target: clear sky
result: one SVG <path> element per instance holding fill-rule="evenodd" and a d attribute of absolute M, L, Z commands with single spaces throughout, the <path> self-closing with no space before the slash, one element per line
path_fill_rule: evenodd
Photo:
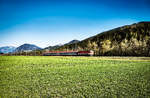
<path fill-rule="evenodd" d="M 18 46 L 22 44 L 27 43 L 34 44 L 44 48 L 44 47 L 52 45 L 61 44 L 65 43 L 74 39 L 82 40 L 86 38 L 97 34 L 103 31 L 109 30 L 117 27 L 138 22 L 143 21 L 150 21 L 150 0 L 0 0 L 0 46 Z"/>

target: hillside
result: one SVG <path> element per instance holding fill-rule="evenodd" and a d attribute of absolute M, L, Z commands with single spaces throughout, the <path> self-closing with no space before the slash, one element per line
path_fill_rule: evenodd
<path fill-rule="evenodd" d="M 54 50 L 57 50 L 93 50 L 95 53 L 95 55 L 99 55 L 114 56 L 150 56 L 150 22 L 140 22 L 135 24 L 129 25 L 128 25 L 110 30 L 110 31 L 103 32 L 97 35 L 86 39 L 74 44 L 66 45 L 60 47 Z"/>

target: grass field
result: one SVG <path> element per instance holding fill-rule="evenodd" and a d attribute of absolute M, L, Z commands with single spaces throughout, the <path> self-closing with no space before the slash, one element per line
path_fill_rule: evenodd
<path fill-rule="evenodd" d="M 0 97 L 3 98 L 16 97 L 20 98 L 24 97 L 31 98 L 63 97 L 102 97 L 108 97 L 112 98 L 116 97 L 120 98 L 124 97 L 125 98 L 146 98 L 150 97 L 150 58 L 146 57 L 64 57 L 34 56 L 0 56 Z"/>

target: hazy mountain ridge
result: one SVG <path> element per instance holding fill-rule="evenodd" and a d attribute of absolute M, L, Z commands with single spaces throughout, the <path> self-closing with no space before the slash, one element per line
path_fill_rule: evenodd
<path fill-rule="evenodd" d="M 9 46 L 3 46 L 5 47 L 0 47 L 0 53 L 8 53 L 13 52 L 16 48 L 17 47 Z"/>
<path fill-rule="evenodd" d="M 118 56 L 150 56 L 150 22 L 140 22 L 135 24 L 129 25 L 128 25 L 117 28 L 104 32 L 101 33 L 97 35 L 86 39 L 75 44 L 65 45 L 60 47 L 54 50 L 90 50 L 94 50 L 95 54 L 95 55 L 99 55 Z"/>

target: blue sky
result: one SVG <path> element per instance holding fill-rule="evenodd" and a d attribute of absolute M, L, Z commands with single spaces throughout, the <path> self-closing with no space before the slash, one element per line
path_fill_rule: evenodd
<path fill-rule="evenodd" d="M 47 46 L 66 43 L 74 39 L 82 40 L 89 37 L 97 34 L 101 32 L 115 28 L 121 26 L 138 22 L 143 21 L 150 21 L 150 0 L 0 0 L 0 37 L 1 35 L 0 42 L 0 46 L 18 46 L 22 44 L 27 43 L 35 44 L 43 48 Z"/>

